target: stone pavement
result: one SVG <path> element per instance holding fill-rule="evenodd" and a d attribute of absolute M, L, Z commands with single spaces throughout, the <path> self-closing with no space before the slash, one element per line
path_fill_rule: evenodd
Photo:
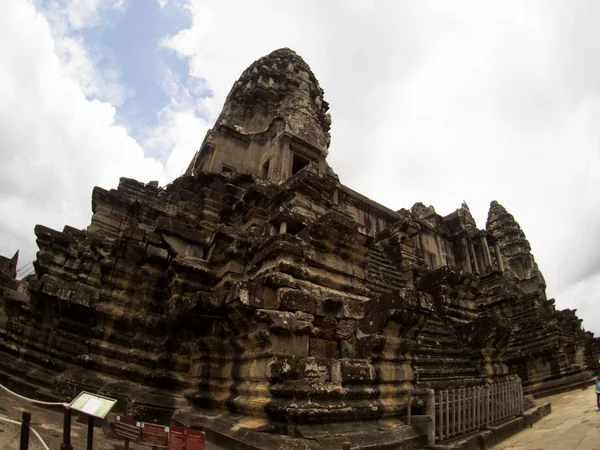
<path fill-rule="evenodd" d="M 6 418 L 20 421 L 23 410 L 31 412 L 32 416 L 31 422 L 33 427 L 40 435 L 51 450 L 58 450 L 62 441 L 62 435 L 63 413 L 57 408 L 49 409 L 27 403 L 11 396 L 0 388 L 0 418 Z M 0 450 L 19 450 L 20 426 L 10 424 L 0 420 Z M 106 437 L 101 427 L 95 427 L 94 432 L 94 450 L 120 450 L 124 449 L 123 440 Z M 86 449 L 87 441 L 87 423 L 79 423 L 75 412 L 72 419 L 72 444 L 75 450 Z M 30 441 L 30 450 L 44 450 L 35 436 L 31 432 Z M 129 449 L 150 450 L 151 446 L 131 443 Z M 207 443 L 205 450 L 220 450 L 220 447 Z"/>
<path fill-rule="evenodd" d="M 600 413 L 596 405 L 595 387 L 590 387 L 583 390 L 576 390 L 542 399 L 536 402 L 551 401 L 552 405 L 552 413 L 535 424 L 532 429 L 527 429 L 492 447 L 493 450 L 595 450 L 600 449 Z"/>

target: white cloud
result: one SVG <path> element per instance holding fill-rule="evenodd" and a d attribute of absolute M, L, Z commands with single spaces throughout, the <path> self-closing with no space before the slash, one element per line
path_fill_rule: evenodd
<path fill-rule="evenodd" d="M 88 98 L 95 98 L 119 106 L 123 104 L 126 98 L 126 92 L 120 81 L 121 74 L 113 67 L 99 68 L 102 55 L 98 49 L 90 50 L 81 34 L 81 31 L 99 25 L 100 11 L 113 9 L 120 11 L 124 11 L 125 5 L 124 0 L 50 0 L 42 4 L 39 11 L 49 23 L 53 39 L 54 50 L 61 60 L 63 69 L 69 77 L 77 81 Z"/>
<path fill-rule="evenodd" d="M 124 102 L 126 98 L 126 94 L 124 86 L 120 83 L 120 73 L 114 69 L 98 69 L 99 57 L 93 57 L 89 52 L 82 37 L 77 37 L 63 36 L 55 40 L 55 52 L 61 60 L 62 65 L 62 69 L 65 75 L 77 81 L 87 98 L 95 98 L 109 103 L 116 106 L 121 106 Z"/>
<path fill-rule="evenodd" d="M 179 176 L 184 172 L 210 127 L 209 120 L 202 117 L 211 117 L 211 113 L 205 106 L 203 101 L 195 97 L 195 92 L 191 92 L 194 88 L 194 84 L 188 87 L 171 71 L 166 69 L 163 76 L 163 88 L 171 100 L 158 114 L 158 127 L 146 130 L 146 135 L 143 140 L 144 148 L 149 153 L 159 155 L 166 160 L 165 171 L 165 179 L 171 180 Z"/>
<path fill-rule="evenodd" d="M 87 226 L 90 220 L 90 197 L 93 186 L 115 187 L 121 175 L 147 181 L 158 178 L 164 182 L 164 168 L 159 162 L 144 157 L 143 149 L 122 127 L 114 126 L 115 107 L 108 102 L 86 99 L 87 88 L 72 72 L 69 64 L 64 64 L 55 52 L 56 44 L 47 21 L 32 5 L 22 1 L 11 0 L 3 4 L 3 13 L 0 17 L 0 83 L 0 196 L 0 255 L 12 254 L 16 248 L 22 248 L 22 264 L 33 259 L 34 246 L 33 225 L 37 222 L 60 230 L 66 223 L 80 228 Z"/>
<path fill-rule="evenodd" d="M 100 19 L 100 12 L 104 9 L 108 9 L 125 10 L 125 0 L 49 0 L 44 3 L 44 12 L 47 18 L 54 22 L 62 22 L 63 26 L 69 27 L 70 29 L 79 30 L 97 25 Z"/>

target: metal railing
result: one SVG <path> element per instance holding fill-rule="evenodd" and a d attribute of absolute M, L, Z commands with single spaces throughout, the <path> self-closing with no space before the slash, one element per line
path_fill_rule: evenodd
<path fill-rule="evenodd" d="M 435 412 L 436 424 L 435 435 L 437 440 L 446 440 L 464 434 L 483 429 L 488 428 L 492 425 L 523 414 L 523 398 L 522 387 L 519 379 L 509 381 L 466 388 L 440 391 L 435 394 Z"/>

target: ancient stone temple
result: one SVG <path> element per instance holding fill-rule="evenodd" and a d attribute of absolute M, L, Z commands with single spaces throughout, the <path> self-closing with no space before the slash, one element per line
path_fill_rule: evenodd
<path fill-rule="evenodd" d="M 117 397 L 140 419 L 176 420 L 203 426 L 257 448 L 340 448 L 345 439 L 393 448 L 393 443 L 419 444 L 422 432 L 405 423 L 409 391 L 418 388 L 447 389 L 502 381 L 518 375 L 526 393 L 543 394 L 583 384 L 596 368 L 596 344 L 573 311 L 555 311 L 554 301 L 545 298 L 545 284 L 524 234 L 513 217 L 498 202 L 492 202 L 485 231 L 477 227 L 466 204 L 445 217 L 419 202 L 410 209 L 390 210 L 343 185 L 326 161 L 330 141 L 328 105 L 316 78 L 302 58 L 289 49 L 280 49 L 254 62 L 235 83 L 212 130 L 208 134 L 185 174 L 165 187 L 122 178 L 117 189 L 92 191 L 92 223 L 83 231 L 67 226 L 61 232 L 39 225 L 35 228 L 38 250 L 34 275 L 16 280 L 16 258 L 0 262 L 0 381 L 43 398 L 66 398 L 86 389 Z"/>

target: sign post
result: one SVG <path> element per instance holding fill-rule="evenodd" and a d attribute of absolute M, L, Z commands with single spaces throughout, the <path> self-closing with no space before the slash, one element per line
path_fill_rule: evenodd
<path fill-rule="evenodd" d="M 31 413 L 24 411 L 22 413 L 22 419 L 20 435 L 20 450 L 28 450 L 29 448 L 30 427 L 31 417 Z"/>
<path fill-rule="evenodd" d="M 118 400 L 83 391 L 72 401 L 68 408 L 85 413 L 88 417 L 87 450 L 93 450 L 93 434 L 94 420 L 95 418 L 104 419 L 108 413 L 114 406 Z"/>
<path fill-rule="evenodd" d="M 70 407 L 66 404 L 65 408 L 63 426 L 63 441 L 61 445 L 61 450 L 73 450 L 71 443 L 71 411 Z"/>

